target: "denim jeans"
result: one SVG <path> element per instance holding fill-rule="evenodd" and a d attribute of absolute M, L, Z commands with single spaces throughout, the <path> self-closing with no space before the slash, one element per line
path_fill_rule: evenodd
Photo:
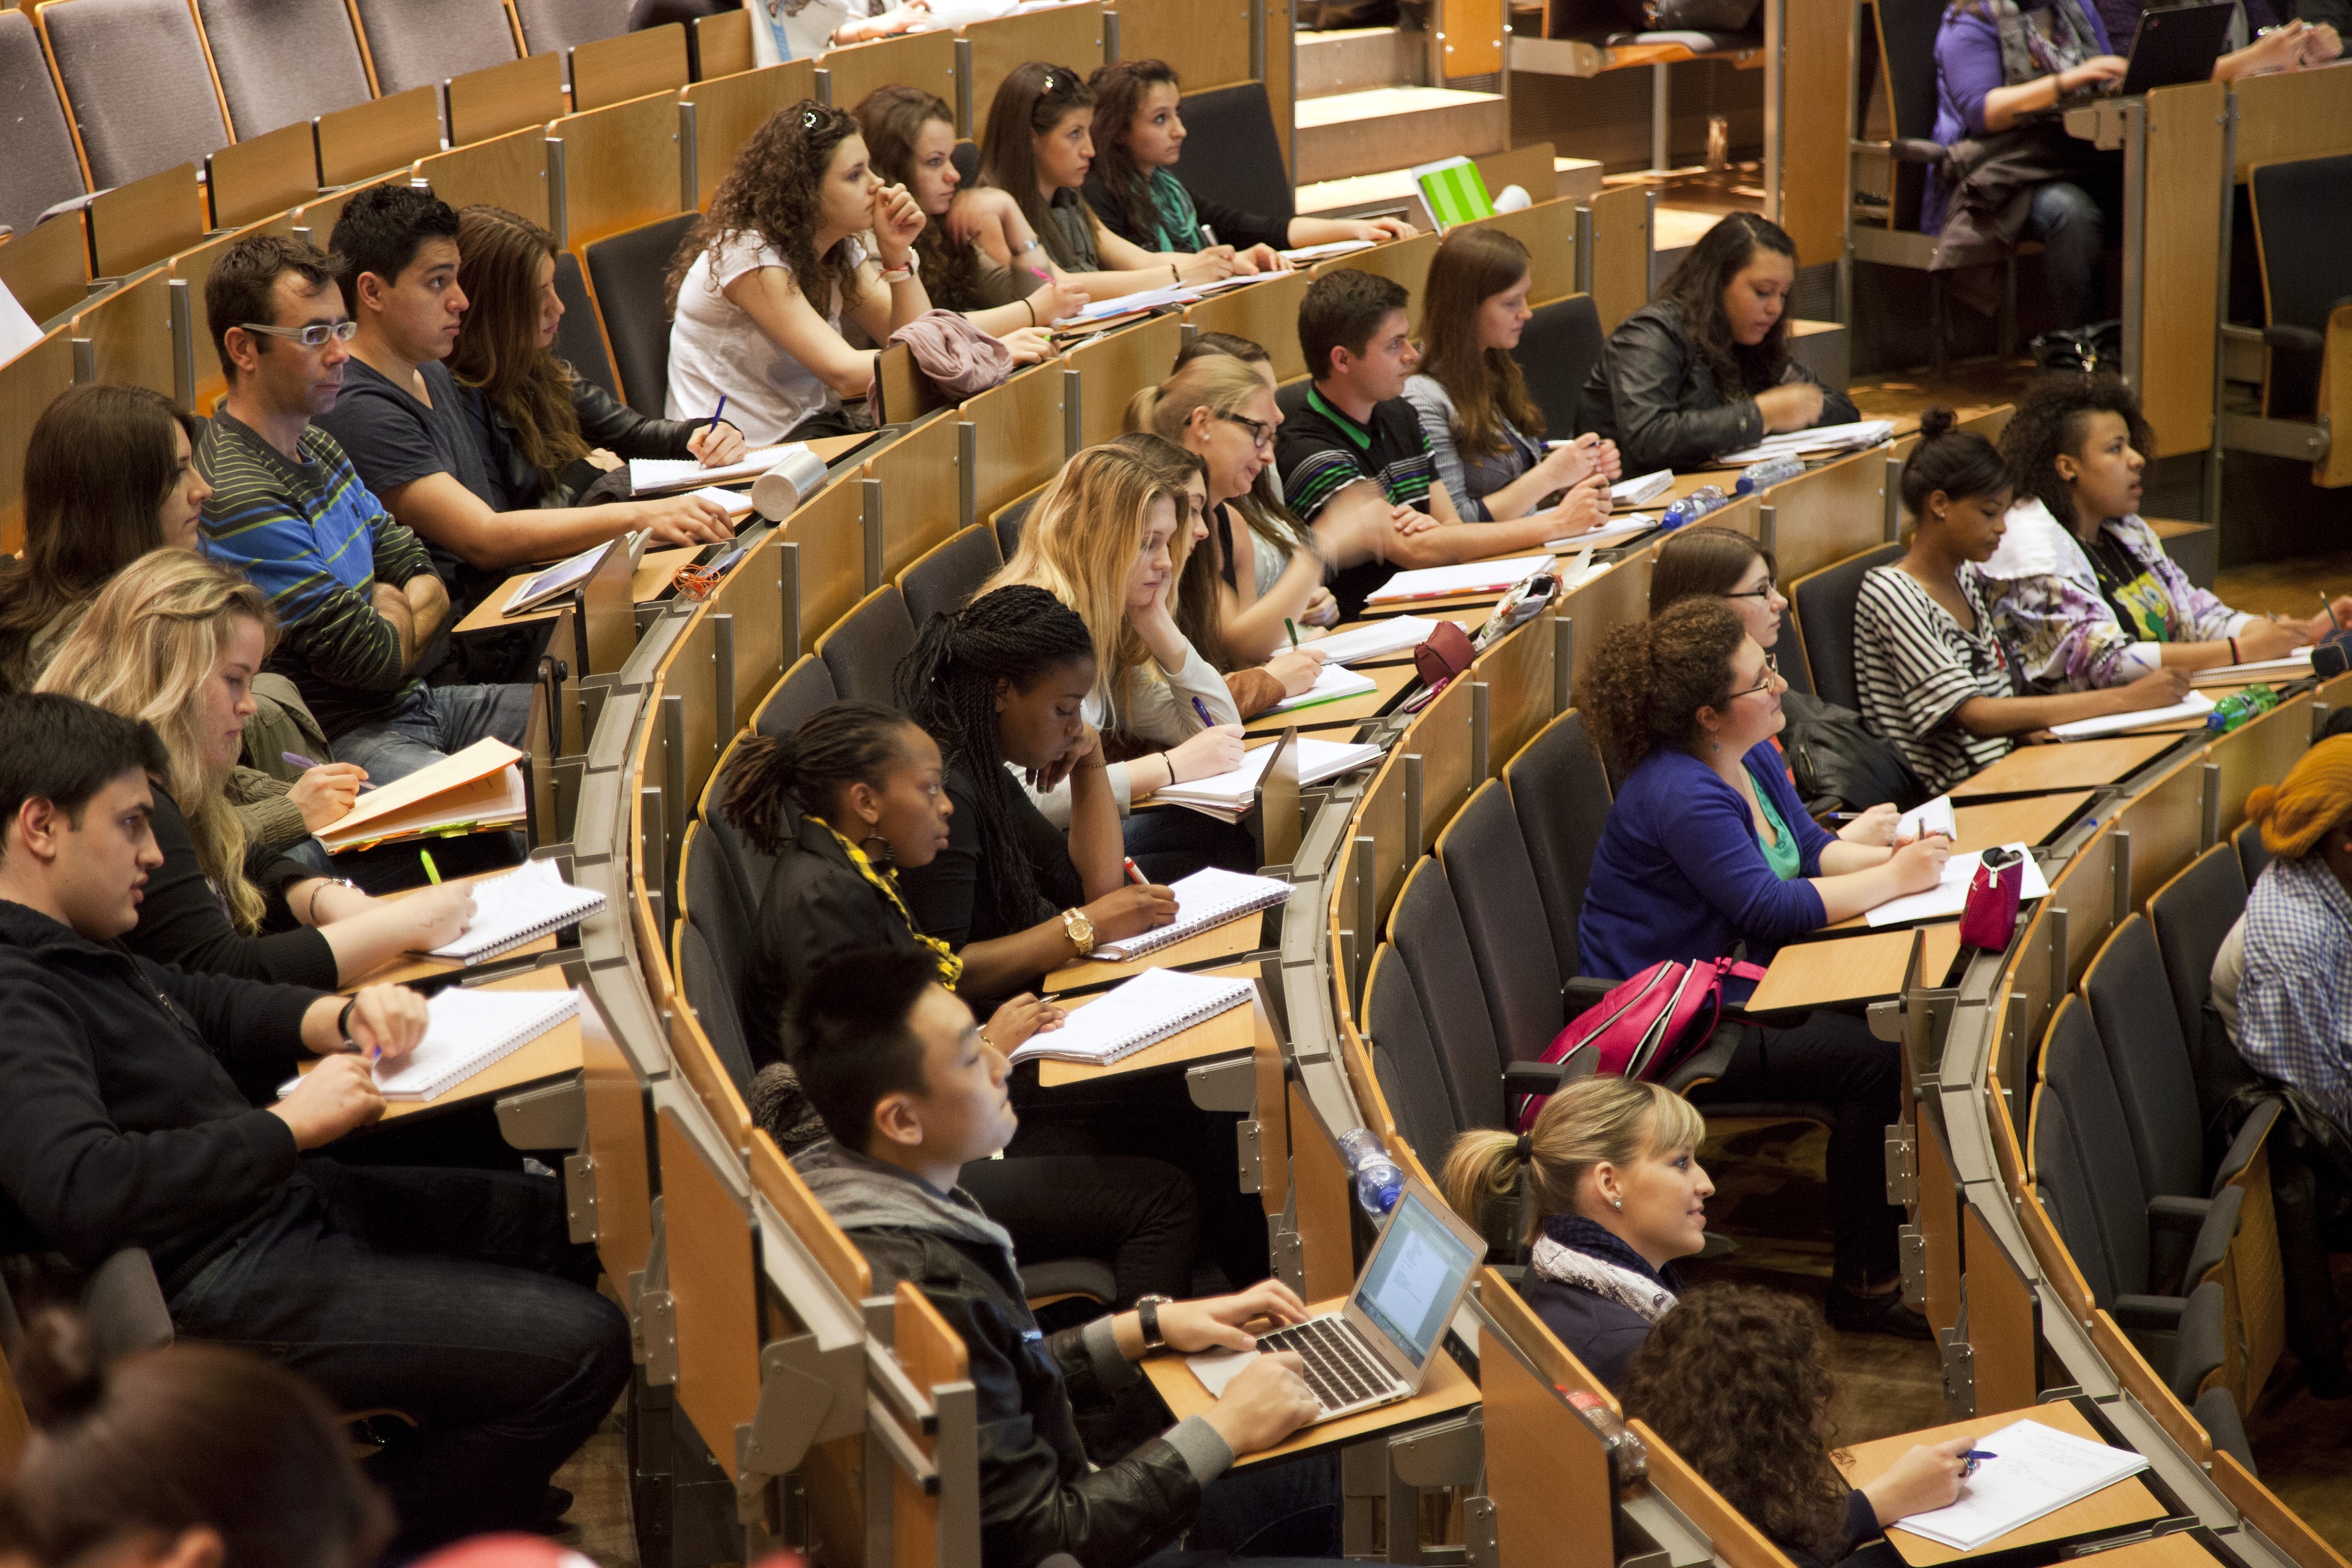
<path fill-rule="evenodd" d="M 523 741 L 533 688 L 526 684 L 415 687 L 386 718 L 359 726 L 333 738 L 336 760 L 364 767 L 372 784 L 393 783 L 489 736 L 520 747 Z"/>
<path fill-rule="evenodd" d="M 1340 1557 L 1342 1498 L 1336 1449 L 1224 1475 L 1203 1488 L 1201 1508 L 1181 1547 L 1170 1547 L 1146 1560 L 1140 1568 L 1219 1568 L 1247 1563 L 1253 1568 L 1287 1568 L 1288 1564 L 1333 1560 Z"/>
<path fill-rule="evenodd" d="M 2101 202 L 2081 185 L 2066 180 L 2050 180 L 2034 188 L 2022 237 L 2043 243 L 2042 265 L 2057 327 L 2064 329 L 2079 328 L 2105 317 L 2103 281 L 2105 216 Z"/>
<path fill-rule="evenodd" d="M 1055 1258 L 1090 1258 L 1108 1263 L 1118 1282 L 1117 1309 L 1128 1309 L 1139 1295 L 1156 1292 L 1183 1299 L 1192 1295 L 1200 1226 L 1192 1189 L 1182 1170 L 1153 1159 L 1072 1155 L 974 1161 L 964 1167 L 960 1181 L 990 1216 L 1013 1235 L 1019 1255 L 1034 1263 Z"/>
<path fill-rule="evenodd" d="M 238 1346 L 278 1361 L 310 1380 L 340 1412 L 394 1408 L 417 1423 L 378 1422 L 392 1439 L 366 1468 L 391 1497 L 402 1525 L 390 1562 L 473 1533 L 536 1527 L 551 1476 L 598 1426 L 631 1378 L 629 1331 L 621 1311 L 590 1287 L 596 1274 L 593 1249 L 569 1243 L 559 1183 L 520 1172 L 345 1166 L 308 1157 L 272 1213 L 170 1297 L 172 1318 L 182 1335 Z"/>

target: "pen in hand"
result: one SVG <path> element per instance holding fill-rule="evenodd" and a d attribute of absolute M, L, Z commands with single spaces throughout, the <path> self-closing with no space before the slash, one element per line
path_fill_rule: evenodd
<path fill-rule="evenodd" d="M 300 770 L 307 771 L 325 765 L 304 755 L 289 751 L 281 751 L 281 760 Z M 362 783 L 357 786 L 359 792 L 363 793 L 378 786 L 371 783 Z"/>
<path fill-rule="evenodd" d="M 1192 696 L 1189 700 L 1204 726 L 1215 728 L 1217 721 L 1199 696 Z"/>
<path fill-rule="evenodd" d="M 1141 871 L 1133 858 L 1130 857 L 1124 859 L 1124 869 L 1132 883 L 1140 886 L 1149 886 L 1149 880 Z"/>
<path fill-rule="evenodd" d="M 1299 643 L 1295 623 L 1291 617 L 1285 617 L 1284 623 L 1291 648 L 1295 653 L 1298 648 Z"/>
<path fill-rule="evenodd" d="M 706 438 L 715 431 L 716 426 L 719 423 L 728 401 L 728 395 L 722 393 L 717 405 L 705 428 Z"/>

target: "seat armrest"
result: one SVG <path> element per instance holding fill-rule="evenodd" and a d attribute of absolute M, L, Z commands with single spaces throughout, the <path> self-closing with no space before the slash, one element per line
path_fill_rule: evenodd
<path fill-rule="evenodd" d="M 2275 323 L 2264 327 L 2262 337 L 2267 347 L 2293 352 L 2315 358 L 2324 352 L 2324 338 L 2321 332 L 2310 329 L 2285 323 Z"/>
<path fill-rule="evenodd" d="M 1505 1095 L 1548 1095 L 1557 1091 L 1562 1085 L 1593 1074 L 1596 1053 L 1589 1047 L 1582 1047 L 1558 1062 L 1529 1060 L 1507 1063 L 1502 1074 Z"/>
<path fill-rule="evenodd" d="M 1599 1004 L 1609 992 L 1623 982 L 1593 976 L 1576 976 L 1566 981 L 1562 988 L 1563 1002 L 1568 1005 L 1566 1016 L 1572 1017 L 1583 1008 Z"/>
<path fill-rule="evenodd" d="M 2193 1288 L 2206 1280 L 2221 1266 L 2239 1226 L 2245 1194 L 2243 1187 L 2228 1187 L 2210 1200 L 2210 1209 L 2199 1231 L 2183 1278 L 2184 1285 Z"/>
<path fill-rule="evenodd" d="M 2186 1231 L 2195 1231 L 2204 1224 L 2211 1210 L 2212 1199 L 2186 1197 L 2174 1195 L 2160 1195 L 2147 1201 L 2147 1215 L 2152 1225 Z"/>
<path fill-rule="evenodd" d="M 2176 1329 L 2187 1304 L 2187 1298 L 2119 1293 L 2108 1308 L 2119 1326 L 2128 1330 L 2169 1332 Z"/>
<path fill-rule="evenodd" d="M 2204 1378 L 2224 1363 L 2226 1350 L 2225 1289 L 2220 1280 L 2210 1280 L 2190 1294 L 2180 1314 L 2174 1341 L 2173 1358 L 2166 1381 L 2174 1395 L 2185 1404 L 2192 1403 Z"/>
<path fill-rule="evenodd" d="M 2221 1161 L 2213 1184 L 2213 1190 L 2216 1194 L 2237 1179 L 2252 1163 L 2285 1109 L 2283 1099 L 2269 1097 L 2257 1101 Z"/>
<path fill-rule="evenodd" d="M 1924 165 L 1936 165 L 1943 163 L 1949 153 L 1946 145 L 1928 140 L 1913 138 L 1893 140 L 1888 144 L 1889 153 L 1895 162 Z"/>

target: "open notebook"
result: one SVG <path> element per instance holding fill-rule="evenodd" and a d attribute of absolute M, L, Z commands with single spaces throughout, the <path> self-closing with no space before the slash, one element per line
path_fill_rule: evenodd
<path fill-rule="evenodd" d="M 577 991 L 495 991 L 453 987 L 436 994 L 429 1001 L 430 1022 L 425 1040 L 406 1058 L 393 1066 L 379 1063 L 374 1075 L 378 1089 L 387 1100 L 429 1100 L 576 1015 L 581 1002 Z"/>
<path fill-rule="evenodd" d="M 1089 957 L 1116 962 L 1141 957 L 1192 936 L 1286 901 L 1292 885 L 1277 879 L 1244 875 L 1213 866 L 1179 879 L 1171 888 L 1179 903 L 1174 922 L 1141 934 L 1096 947 Z"/>
<path fill-rule="evenodd" d="M 1152 794 L 1152 801 L 1181 805 L 1227 822 L 1237 822 L 1251 810 L 1265 770 L 1276 749 L 1272 743 L 1248 749 L 1241 766 L 1228 773 L 1167 786 Z M 1305 788 L 1379 761 L 1385 753 L 1377 746 L 1326 741 L 1301 734 L 1296 742 L 1300 785 Z"/>
<path fill-rule="evenodd" d="M 315 832 L 328 851 L 339 852 L 375 842 L 433 832 L 520 824 L 526 815 L 526 800 L 517 763 L 524 753 L 495 738 L 488 738 L 411 774 L 362 795 L 349 813 Z"/>
<path fill-rule="evenodd" d="M 1366 604 L 1391 603 L 1475 593 L 1500 593 L 1553 563 L 1549 555 L 1537 555 L 1464 563 L 1400 572 L 1367 597 Z"/>
<path fill-rule="evenodd" d="M 1283 699 L 1265 711 L 1271 713 L 1285 713 L 1364 694 L 1378 689 L 1379 682 L 1372 677 L 1337 664 L 1327 664 L 1318 671 L 1314 684 L 1305 692 Z"/>
<path fill-rule="evenodd" d="M 486 879 L 474 885 L 475 914 L 467 930 L 452 942 L 430 951 L 432 956 L 473 963 L 494 958 L 573 922 L 604 906 L 604 893 L 566 884 L 553 861 L 530 861 L 508 875 Z"/>
<path fill-rule="evenodd" d="M 1940 1509 L 1899 1518 L 1895 1527 L 1958 1552 L 1968 1552 L 2148 1468 L 2147 1459 L 2136 1452 L 2095 1442 L 2026 1418 L 1976 1439 L 1979 1449 L 1990 1455 L 1964 1482 L 1958 1500 Z"/>
<path fill-rule="evenodd" d="M 1303 649 L 1320 653 L 1327 665 L 1347 665 L 1402 653 L 1417 647 L 1436 631 L 1439 621 L 1402 614 L 1390 618 L 1368 622 L 1300 646 Z"/>
<path fill-rule="evenodd" d="M 1115 987 L 1087 1005 L 1072 1010 L 1061 1028 L 1034 1036 L 1010 1053 L 1011 1063 L 1047 1058 L 1098 1065 L 1112 1063 L 1247 1002 L 1255 993 L 1254 981 L 1237 979 L 1219 979 L 1154 967 Z"/>
<path fill-rule="evenodd" d="M 789 443 L 747 450 L 737 463 L 707 468 L 697 459 L 629 458 L 631 491 L 638 496 L 753 480 L 794 454 L 813 456 L 804 443 Z"/>

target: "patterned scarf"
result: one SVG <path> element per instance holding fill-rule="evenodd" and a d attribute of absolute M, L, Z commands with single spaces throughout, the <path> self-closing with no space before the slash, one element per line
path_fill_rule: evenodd
<path fill-rule="evenodd" d="M 1155 249 L 1164 252 L 1193 253 L 1199 250 L 1202 240 L 1198 214 L 1188 189 L 1169 169 L 1158 168 L 1150 175 L 1151 196 L 1158 210 L 1159 223 Z"/>
<path fill-rule="evenodd" d="M 1636 1310 L 1648 1323 L 1656 1324 L 1675 1304 L 1685 1285 L 1670 1265 L 1663 1271 L 1654 1270 L 1627 1245 L 1599 1224 L 1580 1215 L 1558 1215 L 1549 1217 L 1532 1250 L 1531 1265 L 1539 1277 L 1580 1289 Z"/>
<path fill-rule="evenodd" d="M 2046 0 L 2053 25 L 2046 39 L 2032 20 L 2031 11 L 2042 6 L 2021 8 L 2012 0 L 1978 0 L 1996 24 L 2000 44 L 2004 86 L 2014 86 L 2063 72 L 2104 51 L 2080 0 Z"/>
<path fill-rule="evenodd" d="M 824 827 L 833 836 L 853 867 L 865 880 L 881 893 L 906 921 L 916 940 L 933 951 L 941 985 L 953 992 L 964 969 L 963 962 L 946 942 L 923 933 L 898 893 L 896 869 L 885 870 L 877 868 L 861 848 L 820 817 L 810 816 L 808 819 Z"/>

